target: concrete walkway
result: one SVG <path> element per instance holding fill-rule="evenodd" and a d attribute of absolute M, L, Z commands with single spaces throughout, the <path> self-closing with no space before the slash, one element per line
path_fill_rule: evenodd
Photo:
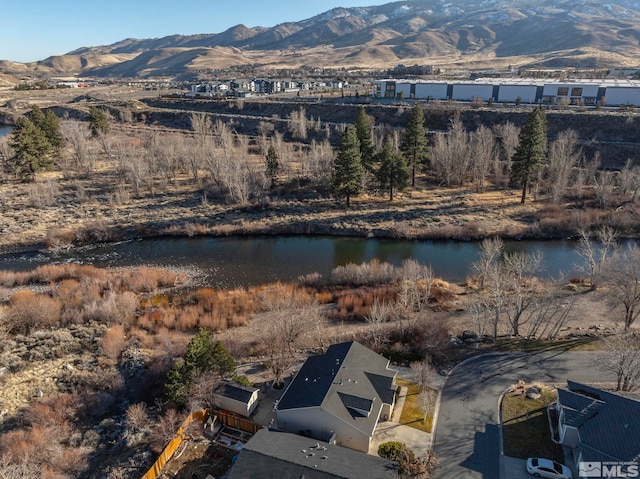
<path fill-rule="evenodd" d="M 392 416 L 391 420 L 379 423 L 373 436 L 368 453 L 376 456 L 379 445 L 385 442 L 392 441 L 397 441 L 405 443 L 409 448 L 413 450 L 418 457 L 423 456 L 428 450 L 431 443 L 431 434 L 422 431 L 400 423 L 401 416 L 408 390 L 409 388 L 402 386 Z"/>

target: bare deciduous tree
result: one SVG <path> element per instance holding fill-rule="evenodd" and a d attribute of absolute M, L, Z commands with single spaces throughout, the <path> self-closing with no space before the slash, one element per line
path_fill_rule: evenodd
<path fill-rule="evenodd" d="M 482 290 L 485 286 L 486 279 L 489 275 L 492 267 L 496 262 L 500 260 L 504 248 L 504 244 L 501 238 L 497 237 L 493 237 L 484 239 L 481 244 L 479 258 L 477 261 L 472 264 L 472 269 L 479 275 L 480 281 L 479 289 Z"/>
<path fill-rule="evenodd" d="M 492 131 L 482 124 L 471 136 L 470 152 L 473 158 L 472 163 L 472 171 L 473 181 L 478 191 L 483 193 L 486 180 L 491 171 L 496 155 L 495 140 Z"/>
<path fill-rule="evenodd" d="M 504 256 L 504 272 L 506 275 L 509 292 L 509 306 L 507 313 L 511 328 L 511 335 L 520 336 L 520 328 L 527 320 L 524 314 L 535 302 L 537 292 L 533 281 L 536 274 L 540 271 L 542 260 L 542 255 L 537 253 L 531 253 L 515 252 Z"/>
<path fill-rule="evenodd" d="M 425 421 L 427 417 L 429 412 L 432 411 L 435 405 L 437 397 L 435 390 L 427 388 L 424 388 L 420 393 L 420 400 L 423 413 L 423 421 Z"/>
<path fill-rule="evenodd" d="M 431 165 L 437 178 L 448 186 L 459 185 L 463 185 L 468 176 L 469 172 L 469 136 L 459 118 L 457 117 L 451 121 L 450 127 L 448 133 L 436 133 L 431 148 Z"/>
<path fill-rule="evenodd" d="M 634 391 L 640 387 L 640 338 L 635 334 L 626 334 L 624 335 L 611 337 L 605 339 L 605 348 L 604 360 L 599 359 L 597 365 L 606 371 L 613 373 L 616 378 L 616 390 L 621 391 Z"/>
<path fill-rule="evenodd" d="M 581 229 L 578 230 L 579 241 L 577 252 L 583 262 L 577 265 L 579 270 L 587 274 L 590 282 L 590 287 L 592 291 L 596 290 L 599 284 L 603 269 L 614 252 L 616 247 L 617 232 L 609 226 L 602 226 L 595 231 L 597 243 L 591 237 L 588 231 Z"/>
<path fill-rule="evenodd" d="M 289 128 L 293 139 L 299 139 L 303 140 L 307 138 L 308 126 L 308 120 L 306 116 L 306 111 L 302 106 L 299 110 L 295 110 L 290 113 L 289 118 Z"/>
<path fill-rule="evenodd" d="M 494 166 L 493 171 L 496 185 L 506 187 L 508 185 L 512 159 L 519 143 L 519 138 L 520 128 L 509 122 L 495 126 L 494 130 L 500 146 L 500 155 L 496 155 L 494 161 Z"/>
<path fill-rule="evenodd" d="M 91 134 L 86 125 L 78 121 L 72 120 L 66 120 L 61 123 L 61 133 L 67 146 L 66 152 L 62 156 L 62 160 L 69 158 L 68 162 L 74 170 L 86 174 L 90 174 L 95 165 L 95 155 L 91 154 L 90 148 Z"/>
<path fill-rule="evenodd" d="M 607 208 L 609 204 L 616 184 L 617 174 L 616 172 L 606 171 L 597 171 L 594 176 L 594 184 L 596 196 L 597 199 L 601 208 Z"/>
<path fill-rule="evenodd" d="M 578 147 L 578 135 L 576 131 L 572 129 L 568 129 L 561 132 L 556 140 L 552 142 L 549 150 L 547 172 L 548 186 L 552 202 L 558 204 L 565 195 L 572 172 L 579 163 L 583 154 L 581 148 Z"/>
<path fill-rule="evenodd" d="M 626 247 L 617 249 L 605 266 L 604 275 L 604 282 L 606 287 L 605 294 L 608 299 L 610 305 L 615 308 L 621 306 L 624 310 L 624 314 L 623 321 L 626 332 L 635 321 L 640 313 L 640 249 L 634 242 Z"/>
<path fill-rule="evenodd" d="M 320 307 L 314 298 L 299 290 L 289 291 L 279 285 L 274 291 L 267 292 L 263 295 L 261 319 L 263 325 L 264 339 L 271 371 L 274 376 L 274 384 L 281 384 L 286 372 L 294 362 L 298 349 L 304 346 L 306 340 L 312 336 L 321 320 Z"/>
<path fill-rule="evenodd" d="M 640 166 L 634 166 L 630 160 L 627 160 L 624 167 L 620 172 L 620 188 L 623 195 L 628 198 L 628 201 L 635 202 L 640 185 Z"/>
<path fill-rule="evenodd" d="M 421 361 L 415 361 L 410 364 L 411 370 L 413 371 L 416 382 L 420 387 L 422 392 L 427 389 L 430 378 L 435 375 L 435 370 L 429 359 L 426 358 Z"/>
<path fill-rule="evenodd" d="M 369 332 L 375 350 L 381 349 L 388 339 L 388 335 L 384 324 L 390 321 L 393 316 L 392 306 L 384 302 L 381 302 L 376 298 L 366 318 L 366 320 L 369 325 Z"/>
<path fill-rule="evenodd" d="M 196 373 L 191 379 L 189 386 L 189 393 L 188 404 L 191 411 L 195 411 L 210 408 L 214 408 L 218 406 L 218 396 L 216 390 L 220 384 L 219 376 L 209 371 Z"/>

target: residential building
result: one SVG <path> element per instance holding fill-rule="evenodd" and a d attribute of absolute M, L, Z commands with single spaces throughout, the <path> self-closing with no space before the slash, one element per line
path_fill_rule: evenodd
<path fill-rule="evenodd" d="M 572 448 L 576 463 L 583 462 L 640 462 L 640 401 L 614 393 L 568 380 L 568 389 L 558 389 L 558 402 L 554 405 L 558 423 L 552 425 L 557 432 L 555 440 L 564 446 Z"/>
<path fill-rule="evenodd" d="M 364 452 L 368 450 L 378 422 L 388 420 L 394 407 L 396 387 L 395 380 L 397 371 L 390 369 L 388 359 L 353 341 L 330 346 L 324 354 L 309 357 L 288 387 L 277 404 L 276 411 L 278 428 L 284 431 L 295 433 L 328 442 L 334 442 L 340 445 Z"/>
<path fill-rule="evenodd" d="M 256 433 L 244 446 L 228 475 L 227 479 L 271 479 L 294 478 L 317 479 L 392 479 L 397 477 L 397 468 L 394 462 L 378 457 L 324 442 L 289 433 L 273 431 L 263 428 Z"/>

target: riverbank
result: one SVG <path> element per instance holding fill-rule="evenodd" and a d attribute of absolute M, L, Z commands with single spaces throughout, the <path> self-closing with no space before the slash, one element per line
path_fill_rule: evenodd
<path fill-rule="evenodd" d="M 187 180 L 179 181 L 163 194 L 145 194 L 124 199 L 108 193 L 108 185 L 84 184 L 80 178 L 68 178 L 58 173 L 51 172 L 40 175 L 36 184 L 6 182 L 0 188 L 0 251 L 4 253 L 30 251 L 162 236 L 178 236 L 309 235 L 327 235 L 407 239 L 428 239 L 468 241 L 494 236 L 510 239 L 552 239 L 572 237 L 578 227 L 588 228 L 602 224 L 611 224 L 625 237 L 639 237 L 635 205 L 629 204 L 614 210 L 604 210 L 576 205 L 551 206 L 543 201 L 532 201 L 522 206 L 519 193 L 514 190 L 492 190 L 480 193 L 467 188 L 418 188 L 399 195 L 392 203 L 384 196 L 364 195 L 353 199 L 351 208 L 347 208 L 331 199 L 290 197 L 286 199 L 265 200 L 259 205 L 238 206 L 209 200 Z"/>

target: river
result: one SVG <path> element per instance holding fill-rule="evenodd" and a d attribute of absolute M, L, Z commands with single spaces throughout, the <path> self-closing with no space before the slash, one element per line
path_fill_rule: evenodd
<path fill-rule="evenodd" d="M 398 265 L 407 258 L 413 258 L 422 263 L 431 265 L 435 275 L 449 281 L 462 282 L 470 272 L 470 266 L 478 257 L 480 243 L 474 242 L 393 240 L 343 237 L 276 236 L 272 237 L 242 237 L 220 238 L 203 237 L 185 238 L 160 238 L 80 247 L 61 251 L 0 255 L 0 269 L 24 271 L 42 264 L 76 262 L 101 266 L 130 266 L 141 265 L 191 267 L 200 270 L 206 277 L 206 283 L 219 287 L 245 286 L 277 281 L 288 281 L 303 275 L 316 272 L 326 277 L 334 267 L 351 263 L 357 264 L 374 259 Z M 575 241 L 508 241 L 505 245 L 506 251 L 540 251 L 544 256 L 544 275 L 554 277 L 562 273 L 573 274 L 578 260 Z"/>
<path fill-rule="evenodd" d="M 0 137 L 2 137 L 10 134 L 13 128 L 12 126 L 2 125 L 0 125 Z"/>

